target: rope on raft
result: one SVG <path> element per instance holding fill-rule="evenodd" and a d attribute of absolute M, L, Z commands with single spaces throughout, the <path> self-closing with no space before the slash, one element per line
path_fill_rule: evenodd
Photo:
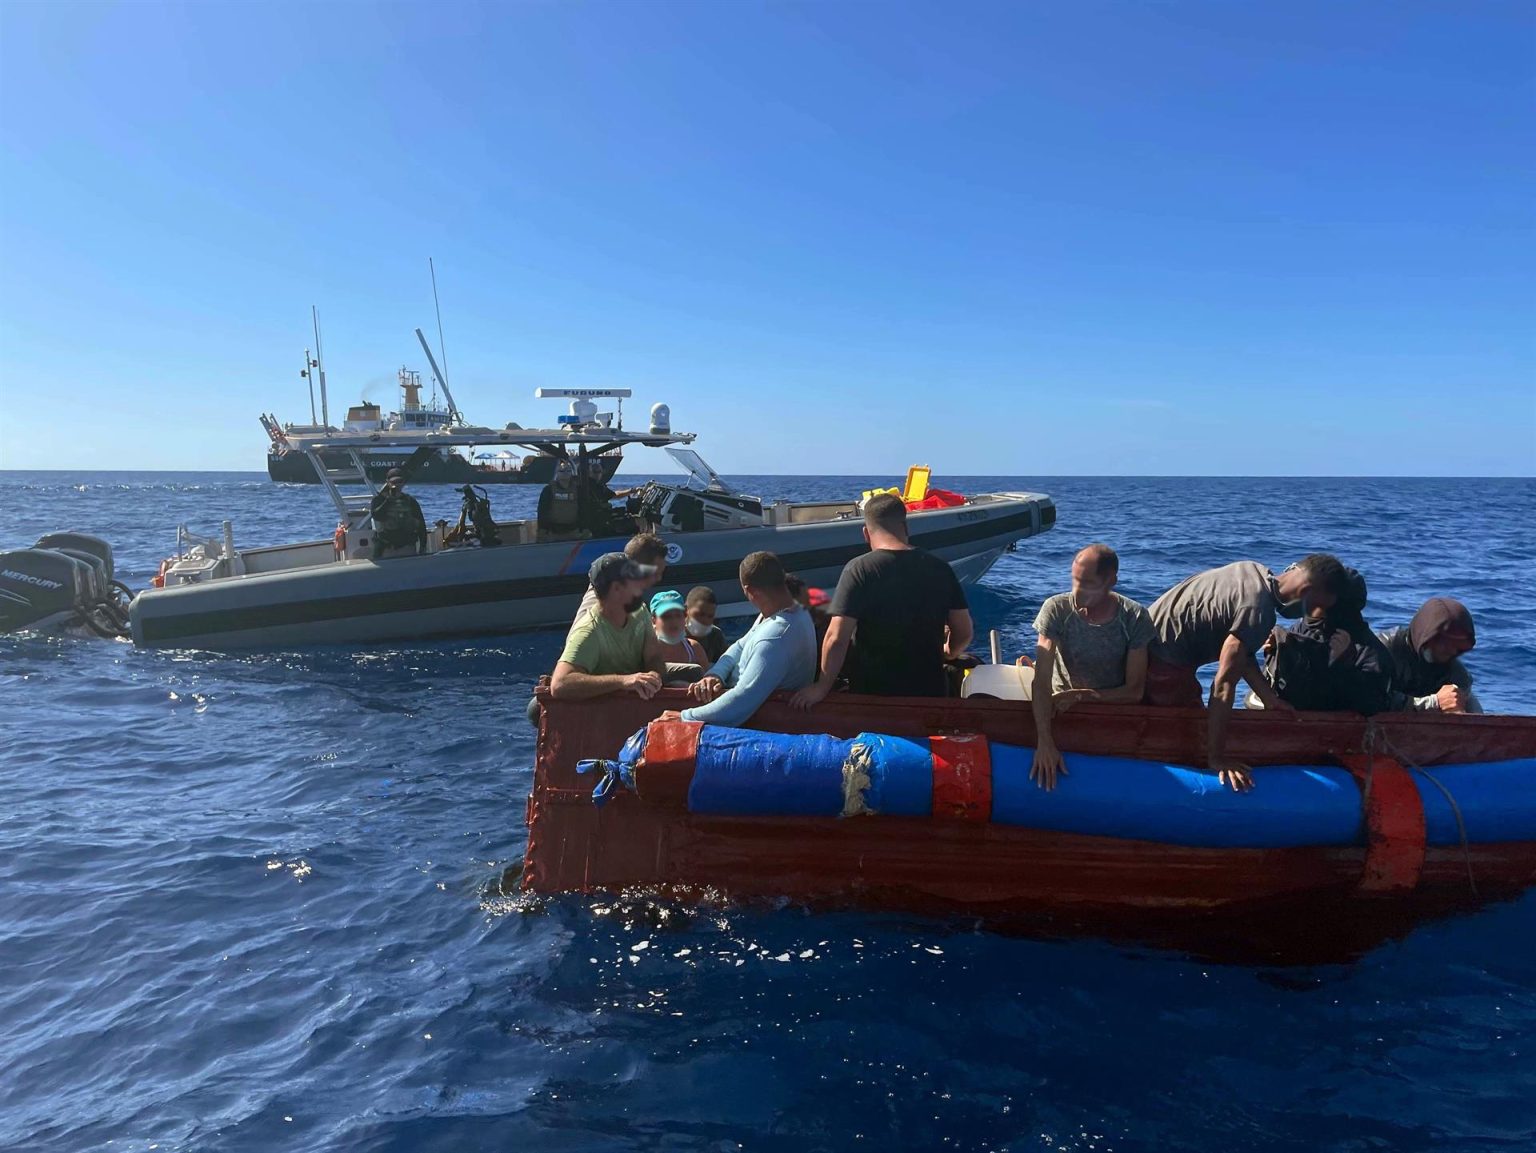
<path fill-rule="evenodd" d="M 1378 749 L 1404 767 L 1422 776 L 1436 787 L 1447 801 L 1455 818 L 1467 872 L 1469 889 L 1474 899 L 1479 897 L 1466 826 L 1460 806 L 1452 792 L 1439 778 L 1404 754 L 1390 739 L 1373 718 L 1368 720 L 1362 745 L 1368 757 L 1364 801 L 1368 804 L 1373 773 L 1373 758 Z"/>

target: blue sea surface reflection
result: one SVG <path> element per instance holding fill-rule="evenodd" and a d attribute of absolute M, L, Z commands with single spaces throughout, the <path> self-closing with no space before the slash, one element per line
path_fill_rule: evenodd
<path fill-rule="evenodd" d="M 69 638 L 0 638 L 0 957 L 0 1147 L 32 1150 L 951 1149 L 959 1150 L 1526 1149 L 1536 1133 L 1536 895 L 1423 926 L 1347 965 L 1260 969 L 1112 942 L 1007 936 L 970 923 L 777 906 L 683 905 L 643 895 L 535 900 L 503 890 L 521 860 L 534 745 L 521 709 L 534 680 L 554 662 L 560 637 L 536 635 L 382 650 L 219 655 L 138 651 L 119 643 Z M 1024 649 L 1039 600 L 1064 586 L 1071 552 L 1097 538 L 1122 552 L 1122 592 L 1144 600 L 1197 568 L 1246 556 L 1276 564 L 1328 547 L 1368 575 L 1376 624 L 1398 624 L 1428 594 L 1459 594 L 1477 613 L 1480 643 L 1469 661 L 1490 710 L 1536 713 L 1536 481 L 939 478 L 948 488 L 1041 488 L 1059 503 L 1059 527 L 1004 557 L 973 597 L 980 632 L 997 627 L 1010 654 Z M 321 536 L 330 519 L 321 493 L 242 476 L 0 474 L 11 520 L 0 548 L 67 526 L 112 539 L 125 580 L 141 586 L 155 570 L 179 520 L 206 528 L 229 516 L 243 544 Z M 799 498 L 841 495 L 889 478 L 740 478 L 747 488 Z M 422 490 L 429 519 L 457 512 L 453 491 Z M 500 512 L 528 511 L 532 490 L 492 494 Z"/>

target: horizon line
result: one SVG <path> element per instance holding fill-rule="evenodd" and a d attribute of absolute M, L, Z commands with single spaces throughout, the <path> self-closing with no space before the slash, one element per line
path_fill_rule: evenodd
<path fill-rule="evenodd" d="M 1536 474 L 1317 474 L 1117 473 L 946 473 L 935 470 L 933 475 L 966 479 L 1013 478 L 1110 479 L 1208 479 L 1253 480 L 1303 479 L 1345 480 L 1534 480 Z M 15 474 L 73 476 L 138 474 L 143 475 L 215 475 L 268 477 L 264 470 L 240 469 L 29 469 L 0 468 L 0 476 Z M 834 473 L 722 472 L 722 476 L 749 477 L 859 479 L 897 474 L 880 472 Z M 655 475 L 688 476 L 681 472 Z M 614 475 L 633 475 L 620 471 Z M 527 484 L 520 487 L 543 487 Z"/>

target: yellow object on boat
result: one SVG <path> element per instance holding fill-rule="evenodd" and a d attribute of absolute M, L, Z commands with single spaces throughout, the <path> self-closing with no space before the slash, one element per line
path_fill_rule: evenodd
<path fill-rule="evenodd" d="M 928 492 L 932 468 L 926 465 L 914 465 L 909 467 L 903 488 L 892 487 L 863 490 L 861 504 L 875 496 L 889 494 L 897 497 L 904 502 L 913 502 L 923 500 Z"/>
<path fill-rule="evenodd" d="M 904 502 L 912 502 L 919 501 L 925 498 L 928 492 L 931 475 L 931 468 L 926 465 L 914 465 L 909 467 L 904 487 L 901 496 Z"/>

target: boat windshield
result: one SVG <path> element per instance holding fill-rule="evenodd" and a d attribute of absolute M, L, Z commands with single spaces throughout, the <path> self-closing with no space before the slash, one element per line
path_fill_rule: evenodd
<path fill-rule="evenodd" d="M 718 475 L 695 450 L 665 445 L 665 451 L 687 471 L 691 482 L 696 482 L 704 490 L 726 493 L 731 491 Z"/>

